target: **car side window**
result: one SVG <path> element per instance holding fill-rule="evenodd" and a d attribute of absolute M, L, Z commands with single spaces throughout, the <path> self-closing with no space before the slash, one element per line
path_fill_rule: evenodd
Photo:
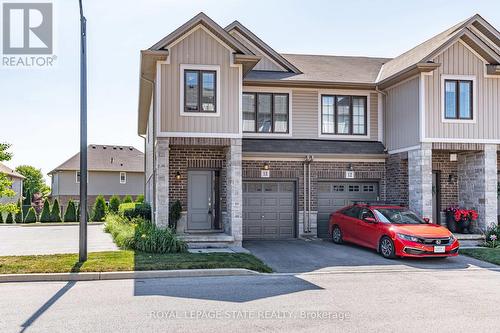
<path fill-rule="evenodd" d="M 359 214 L 359 219 L 364 220 L 362 219 L 369 218 L 375 218 L 375 217 L 372 211 L 366 208 L 365 208 L 361 210 Z"/>
<path fill-rule="evenodd" d="M 349 217 L 356 218 L 358 218 L 360 210 L 360 208 L 355 206 L 353 206 L 343 211 L 343 214 Z"/>

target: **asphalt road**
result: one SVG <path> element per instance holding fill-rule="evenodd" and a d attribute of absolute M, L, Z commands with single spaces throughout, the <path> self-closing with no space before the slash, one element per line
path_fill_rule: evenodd
<path fill-rule="evenodd" d="M 236 332 L 417 332 L 428 331 L 451 332 L 498 332 L 498 301 L 500 297 L 500 272 L 493 269 L 473 268 L 458 270 L 431 270 L 409 268 L 401 271 L 381 271 L 312 273 L 299 275 L 281 274 L 262 276 L 204 278 L 182 278 L 80 282 L 14 283 L 0 284 L 0 332 Z"/>
<path fill-rule="evenodd" d="M 4 225 L 0 226 L 0 256 L 15 255 L 38 255 L 62 253 L 78 253 L 79 239 L 79 225 L 66 225 L 62 224 L 55 226 L 45 226 L 43 225 L 29 226 Z M 107 251 L 119 250 L 113 242 L 111 236 L 103 231 L 103 225 L 88 225 L 88 252 Z"/>

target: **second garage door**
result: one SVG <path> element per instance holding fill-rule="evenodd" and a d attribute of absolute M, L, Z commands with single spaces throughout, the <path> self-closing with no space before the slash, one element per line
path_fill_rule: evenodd
<path fill-rule="evenodd" d="M 376 201 L 378 198 L 378 183 L 370 182 L 319 182 L 318 187 L 318 237 L 323 238 L 328 238 L 328 227 L 329 217 L 331 213 L 336 211 L 341 208 L 349 205 L 354 201 Z"/>
<path fill-rule="evenodd" d="M 293 238 L 295 227 L 294 219 L 295 213 L 295 187 L 293 182 L 275 182 L 271 181 L 265 182 L 254 182 L 248 181 L 243 183 L 243 239 L 280 239 Z"/>

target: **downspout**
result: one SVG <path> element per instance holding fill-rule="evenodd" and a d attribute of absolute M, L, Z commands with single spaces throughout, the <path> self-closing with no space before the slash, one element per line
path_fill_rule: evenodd
<path fill-rule="evenodd" d="M 310 233 L 311 231 L 311 163 L 313 160 L 313 156 L 311 155 L 312 156 L 308 156 L 308 205 L 307 232 Z"/>
<path fill-rule="evenodd" d="M 307 166 L 307 155 L 303 163 L 303 220 L 304 232 L 306 232 L 306 223 L 307 211 L 306 213 L 307 205 L 307 178 L 306 174 Z"/>

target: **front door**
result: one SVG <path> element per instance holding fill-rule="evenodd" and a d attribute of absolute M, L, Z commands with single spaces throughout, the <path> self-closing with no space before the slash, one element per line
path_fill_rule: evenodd
<path fill-rule="evenodd" d="M 214 213 L 214 187 L 213 185 L 214 171 L 188 171 L 188 230 L 208 230 L 212 229 Z"/>

